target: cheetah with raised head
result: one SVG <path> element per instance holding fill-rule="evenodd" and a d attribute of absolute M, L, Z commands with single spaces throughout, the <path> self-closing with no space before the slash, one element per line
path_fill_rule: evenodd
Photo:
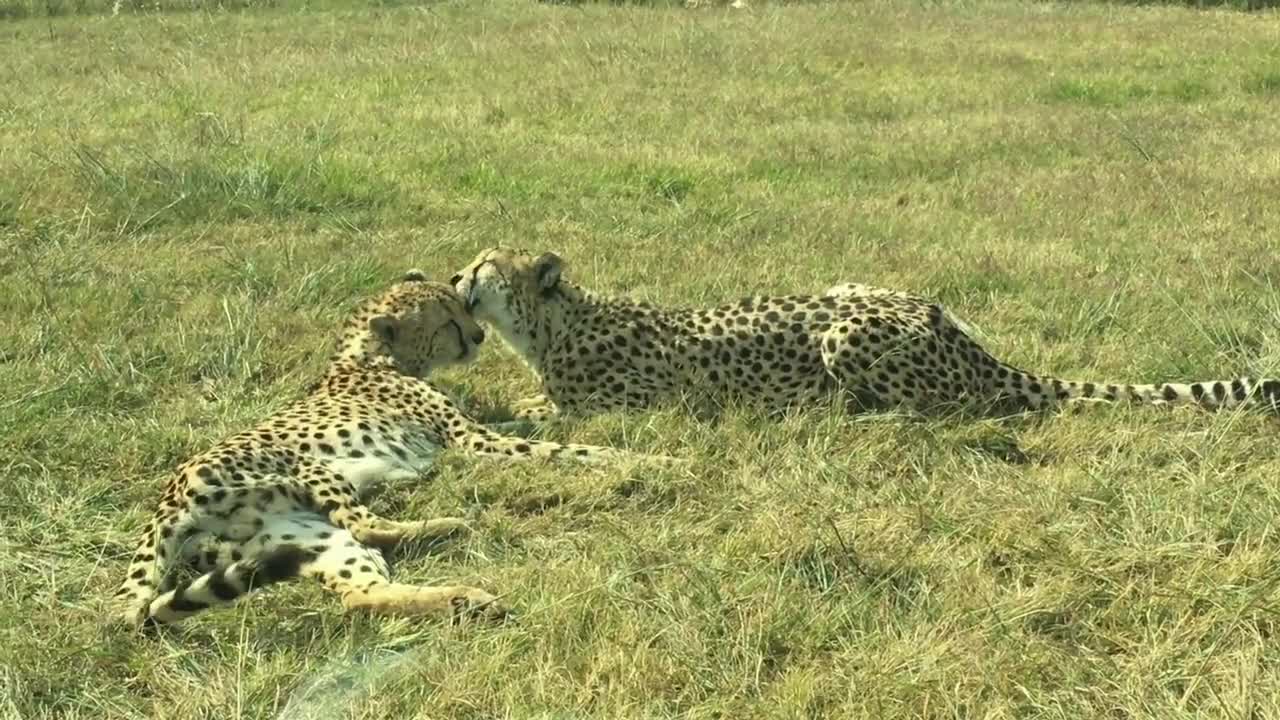
<path fill-rule="evenodd" d="M 567 445 L 502 436 L 476 423 L 443 392 L 422 378 L 436 368 L 470 361 L 485 336 L 452 289 L 412 270 L 400 283 L 362 305 L 346 323 L 324 378 L 304 397 L 250 431 L 238 434 L 182 465 L 171 481 L 133 556 L 126 580 L 116 595 L 132 624 L 168 624 L 215 605 L 229 604 L 258 586 L 293 577 L 313 577 L 342 598 L 343 607 L 389 614 L 500 617 L 505 611 L 492 594 L 470 587 L 422 587 L 393 583 L 379 547 L 407 539 L 444 537 L 467 529 L 459 519 L 402 522 L 379 517 L 360 502 L 373 483 L 417 478 L 440 448 L 458 448 L 471 454 L 509 459 L 567 457 L 586 462 L 625 455 L 621 451 L 585 445 Z M 185 564 L 204 574 L 176 584 L 169 570 Z"/>
<path fill-rule="evenodd" d="M 558 413 L 581 414 L 619 408 L 640 408 L 684 392 L 750 399 L 777 410 L 806 405 L 840 388 L 856 408 L 905 406 L 920 410 L 946 406 L 1044 408 L 1066 400 L 1090 399 L 1158 404 L 1193 403 L 1220 409 L 1249 403 L 1280 410 L 1280 381 L 1241 379 L 1180 384 L 1132 385 L 1066 381 L 1023 371 L 995 359 L 964 332 L 936 303 L 907 293 L 855 284 L 838 285 L 821 294 L 746 298 L 737 303 L 709 309 L 670 309 L 628 299 L 599 296 L 564 279 L 560 257 L 504 248 L 487 249 L 450 280 L 475 316 L 493 327 L 539 376 L 543 394 L 514 404 L 515 416 L 536 421 Z"/>

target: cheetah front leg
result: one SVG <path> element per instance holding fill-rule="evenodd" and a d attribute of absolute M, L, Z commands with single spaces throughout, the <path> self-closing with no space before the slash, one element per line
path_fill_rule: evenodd
<path fill-rule="evenodd" d="M 560 414 L 559 407 L 545 394 L 541 393 L 535 396 L 515 401 L 511 407 L 513 417 L 519 420 L 533 422 L 543 422 L 551 420 Z"/>
<path fill-rule="evenodd" d="M 433 543 L 470 532 L 469 526 L 460 518 L 438 518 L 426 520 L 399 521 L 381 517 L 347 495 L 332 493 L 323 509 L 334 524 L 349 531 L 356 540 L 365 544 L 382 547 L 409 542 L 420 542 Z"/>
<path fill-rule="evenodd" d="M 411 542 L 425 542 L 430 544 L 471 532 L 469 527 L 461 518 L 438 518 L 429 520 L 395 521 L 368 513 L 360 517 L 357 510 L 350 514 L 344 514 L 342 508 L 329 513 L 330 519 L 351 533 L 359 542 L 378 547 L 386 547 Z"/>
<path fill-rule="evenodd" d="M 445 527 L 444 521 L 453 519 L 398 521 L 379 516 L 360 503 L 348 492 L 334 491 L 329 493 L 325 502 L 320 508 L 334 524 L 348 531 L 360 543 L 381 547 L 390 546 L 421 538 L 439 537 L 457 531 L 457 526 Z"/>
<path fill-rule="evenodd" d="M 679 464 L 684 461 L 674 457 L 640 454 L 608 447 L 579 444 L 566 444 L 502 435 L 482 426 L 472 425 L 460 429 L 451 437 L 450 444 L 472 455 L 510 460 L 549 459 L 567 459 L 590 464 L 628 459 L 639 459 L 666 464 Z"/>
<path fill-rule="evenodd" d="M 325 514 L 333 524 L 350 532 L 359 542 L 377 546 L 389 546 L 421 537 L 429 537 L 440 532 L 442 526 L 431 521 L 399 521 L 381 517 L 360 501 L 357 491 L 346 473 L 337 471 L 331 464 L 312 462 L 301 462 L 297 470 L 298 478 L 292 497 L 301 505 L 297 508 Z"/>

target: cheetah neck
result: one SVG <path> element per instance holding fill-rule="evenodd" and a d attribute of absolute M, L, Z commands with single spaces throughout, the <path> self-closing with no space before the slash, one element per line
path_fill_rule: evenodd
<path fill-rule="evenodd" d="M 572 338 L 573 334 L 580 329 L 580 320 L 597 302 L 596 296 L 587 290 L 562 280 L 558 287 L 555 297 L 537 302 L 537 311 L 530 319 L 528 329 L 521 333 L 512 332 L 505 328 L 498 327 L 508 343 L 526 363 L 540 373 L 554 352 Z"/>
<path fill-rule="evenodd" d="M 368 316 L 364 313 L 358 313 L 345 327 L 336 344 L 336 349 L 329 362 L 329 375 L 339 372 L 346 373 L 356 369 L 380 369 L 399 370 L 385 344 L 368 329 Z"/>

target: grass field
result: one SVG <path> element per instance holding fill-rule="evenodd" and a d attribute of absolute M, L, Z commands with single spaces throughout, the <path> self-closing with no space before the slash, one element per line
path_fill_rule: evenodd
<path fill-rule="evenodd" d="M 558 423 L 545 436 L 688 456 L 689 469 L 507 467 L 447 454 L 430 482 L 388 489 L 374 505 L 397 518 L 467 515 L 477 533 L 440 553 L 402 558 L 396 570 L 408 582 L 464 582 L 505 594 L 520 618 L 500 628 L 342 617 L 337 601 L 310 584 L 279 587 L 151 638 L 103 622 L 134 540 L 172 466 L 293 399 L 319 371 L 346 310 L 413 265 L 445 278 L 482 247 L 500 243 L 561 252 L 582 283 L 666 303 L 708 303 L 758 291 L 813 291 L 846 280 L 938 296 L 1007 362 L 1075 379 L 1157 381 L 1280 373 L 1280 15 L 1068 4 L 872 2 L 700 9 L 546 5 L 515 1 L 345 8 L 339 5 L 21 19 L 0 21 L 0 718 L 732 718 L 853 717 L 1280 718 L 1280 449 L 1274 417 L 1114 408 L 992 420 L 844 414 L 828 409 L 774 423 L 743 407 L 704 423 L 672 410 Z M 440 379 L 485 418 L 501 419 L 505 403 L 534 389 L 527 372 L 495 341 L 476 365 Z"/>

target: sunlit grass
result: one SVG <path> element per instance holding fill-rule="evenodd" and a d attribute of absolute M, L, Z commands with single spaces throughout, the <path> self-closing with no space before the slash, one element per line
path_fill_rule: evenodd
<path fill-rule="evenodd" d="M 318 588 L 292 584 L 152 638 L 105 625 L 104 612 L 137 532 L 175 463 L 289 402 L 316 376 L 346 310 L 411 266 L 446 277 L 482 247 L 501 243 L 560 252 L 579 282 L 664 303 L 710 303 L 757 291 L 813 291 L 850 280 L 937 296 L 1003 360 L 1072 378 L 1144 381 L 1274 374 L 1280 369 L 1278 94 L 1275 14 L 1047 3 L 838 3 L 699 8 L 503 3 L 274 5 L 181 12 L 98 11 L 0 22 L 6 82 L 0 84 L 0 625 L 0 717 L 309 717 L 521 717 L 1271 717 L 1280 714 L 1274 608 L 1280 600 L 1276 421 L 1258 416 L 1112 409 L 990 420 L 814 412 L 775 423 L 742 407 L 706 422 L 674 409 L 557 424 L 546 435 L 690 457 L 690 469 L 507 467 L 447 455 L 429 484 L 388 489 L 375 505 L 399 518 L 466 514 L 478 532 L 439 554 L 401 557 L 395 570 L 409 582 L 466 582 L 505 594 L 519 621 L 492 629 L 346 617 Z M 524 368 L 494 341 L 477 364 L 440 380 L 489 418 L 534 388 Z"/>

